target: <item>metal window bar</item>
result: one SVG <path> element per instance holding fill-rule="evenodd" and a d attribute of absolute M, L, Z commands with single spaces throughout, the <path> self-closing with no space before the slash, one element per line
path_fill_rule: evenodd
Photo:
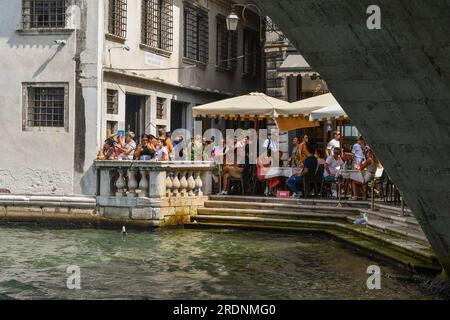
<path fill-rule="evenodd" d="M 109 27 L 108 29 L 109 33 L 117 36 L 122 38 L 126 38 L 127 28 L 127 0 L 110 0 L 109 5 Z"/>
<path fill-rule="evenodd" d="M 118 114 L 118 91 L 114 90 L 107 90 L 107 113 L 110 114 Z"/>
<path fill-rule="evenodd" d="M 216 52 L 217 66 L 226 70 L 234 70 L 237 66 L 237 32 L 233 31 L 228 31 L 226 25 L 226 19 L 218 15 L 217 20 L 217 41 Z"/>
<path fill-rule="evenodd" d="M 198 37 L 199 41 L 198 46 L 198 61 L 205 63 L 207 63 L 209 59 L 209 20 L 208 13 L 200 10 L 198 12 Z"/>
<path fill-rule="evenodd" d="M 171 52 L 173 49 L 173 0 L 143 0 L 142 33 L 142 42 L 151 47 L 160 49 Z"/>
<path fill-rule="evenodd" d="M 258 33 L 252 30 L 246 29 L 244 31 L 244 47 L 243 70 L 243 74 L 254 77 L 258 76 L 261 64 L 261 58 L 260 54 L 261 50 Z"/>
<path fill-rule="evenodd" d="M 27 118 L 29 127 L 64 127 L 65 109 L 64 103 L 65 95 L 65 88 L 39 88 L 31 88 L 29 105 L 28 110 L 28 116 Z"/>
<path fill-rule="evenodd" d="M 66 24 L 66 20 L 67 0 L 22 0 L 22 25 L 23 29 L 61 28 L 65 28 Z"/>
<path fill-rule="evenodd" d="M 156 117 L 156 118 L 160 120 L 164 119 L 164 113 L 165 107 L 164 109 L 165 99 L 161 98 L 157 98 L 157 99 Z"/>
<path fill-rule="evenodd" d="M 197 27 L 197 16 L 195 13 L 194 9 L 189 7 L 185 7 L 184 12 L 184 57 L 195 60 L 197 59 L 197 51 L 196 49 L 198 40 Z"/>
<path fill-rule="evenodd" d="M 183 41 L 184 49 L 183 48 L 184 57 L 204 63 L 207 63 L 209 58 L 209 28 L 208 13 L 202 10 L 185 5 L 184 12 L 184 37 Z"/>

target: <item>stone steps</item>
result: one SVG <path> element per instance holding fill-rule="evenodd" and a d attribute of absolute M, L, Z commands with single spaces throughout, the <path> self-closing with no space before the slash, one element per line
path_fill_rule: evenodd
<path fill-rule="evenodd" d="M 338 207 L 338 200 L 332 200 L 316 198 L 287 199 L 268 197 L 240 196 L 216 195 L 211 195 L 209 200 L 213 201 L 243 202 L 261 203 L 280 204 L 303 205 L 315 206 L 334 207 Z M 341 203 L 343 207 L 347 208 L 357 208 L 366 209 L 370 206 L 370 202 L 366 201 L 354 201 L 342 200 Z"/>
<path fill-rule="evenodd" d="M 194 217 L 192 226 L 199 227 L 222 227 L 282 230 L 320 232 L 325 232 L 344 241 L 352 244 L 361 249 L 365 254 L 375 254 L 400 264 L 404 267 L 417 271 L 424 271 L 436 273 L 440 272 L 440 266 L 432 251 L 427 247 L 414 242 L 383 234 L 370 229 L 364 226 L 355 226 L 348 224 L 333 222 L 329 222 L 310 220 L 297 220 L 254 217 L 234 216 L 199 215 Z"/>
<path fill-rule="evenodd" d="M 238 209 L 247 210 L 251 209 L 260 210 L 276 210 L 294 212 L 319 213 L 328 214 L 330 213 L 344 215 L 356 215 L 360 213 L 360 209 L 356 208 L 340 207 L 336 206 L 316 205 L 292 203 L 262 202 L 258 202 L 254 201 L 250 202 L 236 201 L 230 201 L 210 200 L 204 203 L 205 208 L 215 208 Z"/>
<path fill-rule="evenodd" d="M 314 199 L 280 199 L 260 197 L 232 196 L 213 196 L 210 200 L 205 202 L 204 208 L 199 208 L 196 216 L 192 217 L 195 226 L 214 227 L 226 227 L 291 230 L 297 231 L 326 232 L 339 239 L 348 242 L 365 251 L 382 256 L 405 266 L 411 265 L 416 269 L 440 270 L 440 266 L 426 238 L 417 222 L 411 217 L 399 217 L 394 213 L 379 211 L 372 211 L 368 209 L 368 203 L 351 203 L 352 207 L 337 207 L 337 201 Z M 369 213 L 369 224 L 365 226 L 356 225 L 352 223 L 361 217 L 364 212 Z"/>
<path fill-rule="evenodd" d="M 398 217 L 391 214 L 368 210 L 363 210 L 355 208 L 320 206 L 297 204 L 289 204 L 266 202 L 248 202 L 226 201 L 212 200 L 205 202 L 205 208 L 200 208 L 198 214 L 203 215 L 238 216 L 249 216 L 267 218 L 302 219 L 320 220 L 327 221 L 338 221 L 343 219 L 347 219 L 352 223 L 362 217 L 358 214 L 365 212 L 369 213 L 369 227 L 383 233 L 391 234 L 427 245 L 429 245 L 428 241 L 414 218 L 408 217 Z M 404 224 L 411 224 L 410 228 Z"/>
<path fill-rule="evenodd" d="M 287 211 L 289 209 L 281 210 L 273 210 L 251 209 L 229 208 L 206 207 L 204 208 L 199 208 L 197 212 L 198 216 L 209 216 L 242 217 L 254 217 L 267 218 L 282 219 L 301 220 L 308 219 L 318 221 L 339 221 L 344 222 L 348 219 L 348 215 L 344 213 L 321 213 L 304 211 L 306 212 L 299 212 L 295 210 Z"/>
<path fill-rule="evenodd" d="M 378 243 L 382 245 L 392 246 L 394 250 L 408 254 L 415 258 L 424 260 L 430 263 L 434 260 L 434 255 L 429 246 L 397 236 L 397 235 L 381 232 L 371 229 L 366 226 L 358 226 L 343 222 L 328 221 L 323 221 L 308 219 L 292 219 L 265 217 L 241 216 L 211 215 L 207 215 L 203 213 L 192 218 L 199 224 L 220 223 L 225 226 L 244 224 L 257 225 L 269 227 L 301 228 L 308 230 L 314 230 L 318 231 L 322 230 L 335 229 L 349 233 Z"/>
<path fill-rule="evenodd" d="M 400 207 L 388 205 L 381 203 L 375 203 L 374 206 L 377 210 L 397 215 L 401 215 L 402 211 Z M 410 209 L 406 208 L 405 209 L 405 214 L 412 216 L 414 216 L 413 215 Z"/>
<path fill-rule="evenodd" d="M 370 217 L 374 217 L 377 219 L 389 222 L 396 225 L 408 228 L 414 230 L 418 231 L 422 231 L 421 227 L 417 221 L 414 217 L 410 216 L 403 217 L 396 213 L 392 213 L 384 211 L 372 210 L 362 210 L 362 212 L 366 212 L 368 213 Z"/>
<path fill-rule="evenodd" d="M 375 218 L 373 216 L 369 216 L 369 220 L 368 227 L 373 229 L 387 234 L 391 234 L 399 237 L 408 239 L 422 244 L 427 246 L 431 246 L 430 245 L 424 233 L 421 231 L 409 228 L 393 223 L 388 222 L 384 220 Z M 353 222 L 357 220 L 361 217 L 356 217 L 348 216 L 349 221 L 353 223 Z"/>

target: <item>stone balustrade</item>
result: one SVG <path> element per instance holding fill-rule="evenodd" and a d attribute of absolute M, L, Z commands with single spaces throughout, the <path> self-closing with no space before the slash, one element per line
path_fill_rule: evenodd
<path fill-rule="evenodd" d="M 177 215 L 188 216 L 196 214 L 196 209 L 201 206 L 210 194 L 212 189 L 212 172 L 216 169 L 216 165 L 211 162 L 160 162 L 138 161 L 95 161 L 94 166 L 97 173 L 97 204 L 104 216 L 116 219 L 146 219 L 162 221 L 168 215 Z"/>
<path fill-rule="evenodd" d="M 211 190 L 211 174 L 216 168 L 214 164 L 210 162 L 160 162 L 138 161 L 95 161 L 95 167 L 97 171 L 97 196 L 108 196 L 136 198 L 188 197 L 209 195 Z"/>

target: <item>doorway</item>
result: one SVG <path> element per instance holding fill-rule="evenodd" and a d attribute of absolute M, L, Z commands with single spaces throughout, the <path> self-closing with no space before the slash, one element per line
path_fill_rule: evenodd
<path fill-rule="evenodd" d="M 170 125 L 171 125 L 170 131 L 174 131 L 177 129 L 189 129 L 191 128 L 187 128 L 187 108 L 188 110 L 189 103 L 177 101 L 172 100 L 171 105 L 171 121 Z"/>
<path fill-rule="evenodd" d="M 139 137 L 145 133 L 145 96 L 136 95 L 130 94 L 126 94 L 126 101 L 125 124 L 125 129 L 127 132 L 132 131 Z"/>

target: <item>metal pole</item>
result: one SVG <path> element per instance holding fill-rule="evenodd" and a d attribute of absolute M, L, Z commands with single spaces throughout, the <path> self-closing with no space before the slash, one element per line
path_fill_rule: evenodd
<path fill-rule="evenodd" d="M 400 196 L 401 204 L 401 216 L 404 217 L 405 215 L 405 208 L 404 201 L 402 196 Z"/>
<path fill-rule="evenodd" d="M 375 201 L 374 194 L 375 194 L 374 190 L 375 186 L 373 184 L 371 187 L 371 210 L 374 210 L 375 208 Z"/>
<path fill-rule="evenodd" d="M 338 205 L 336 206 L 341 207 L 342 207 L 341 198 L 341 185 L 340 181 L 337 182 L 338 188 Z"/>

